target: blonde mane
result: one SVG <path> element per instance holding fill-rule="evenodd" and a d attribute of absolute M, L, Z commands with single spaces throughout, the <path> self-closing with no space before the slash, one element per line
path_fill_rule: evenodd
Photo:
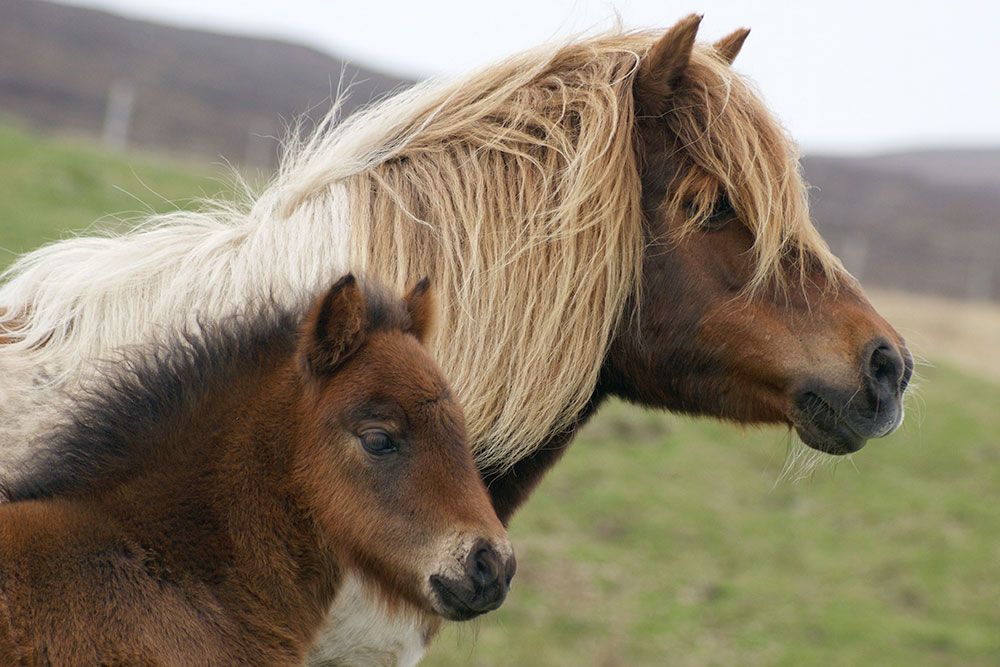
<path fill-rule="evenodd" d="M 643 249 L 638 171 L 635 162 L 631 76 L 639 62 L 634 40 L 616 37 L 576 44 L 546 53 L 532 53 L 489 70 L 451 90 L 433 112 L 410 119 L 417 131 L 395 154 L 350 179 L 354 255 L 365 262 L 363 268 L 398 286 L 423 274 L 432 276 L 441 297 L 439 324 L 432 346 L 465 410 L 481 469 L 503 469 L 532 452 L 554 433 L 568 426 L 583 408 L 593 392 L 611 338 L 639 281 Z"/>
<path fill-rule="evenodd" d="M 250 292 L 288 300 L 350 269 L 370 273 L 398 290 L 427 274 L 437 290 L 440 312 L 431 347 L 464 408 L 480 469 L 498 471 L 508 468 L 573 421 L 591 397 L 611 339 L 638 293 L 645 244 L 632 86 L 643 57 L 659 34 L 617 32 L 569 44 L 539 48 L 456 82 L 420 84 L 333 127 L 333 116 L 285 159 L 274 182 L 247 207 L 218 203 L 201 212 L 153 218 L 137 231 L 117 238 L 70 240 L 29 254 L 6 273 L 0 303 L 9 307 L 0 320 L 14 341 L 0 347 L 0 354 L 21 353 L 23 369 L 38 360 L 52 377 L 77 369 L 77 359 L 100 359 L 110 347 L 144 339 L 154 329 L 231 309 Z M 686 229 L 694 229 L 723 188 L 756 235 L 757 285 L 782 274 L 785 258 L 812 257 L 832 276 L 840 267 L 811 225 L 794 147 L 744 80 L 707 47 L 698 46 L 691 57 L 689 84 L 665 119 L 680 140 L 684 165 L 666 206 L 695 208 Z M 52 361 L 64 345 L 74 345 L 75 356 Z"/>
<path fill-rule="evenodd" d="M 358 128 L 389 124 L 369 156 L 356 155 L 357 172 L 349 177 L 353 259 L 397 288 L 425 274 L 433 277 L 441 295 L 440 327 L 432 344 L 466 411 L 479 465 L 484 469 L 504 469 L 536 449 L 546 438 L 570 425 L 591 397 L 610 340 L 639 284 L 643 249 L 639 173 L 635 158 L 633 81 L 642 58 L 658 35 L 647 33 L 616 33 L 558 48 L 538 49 L 428 95 L 420 91 L 408 98 L 409 112 L 385 119 L 385 110 L 400 111 L 396 103 L 369 113 L 327 138 L 332 144 L 359 137 Z M 789 274 L 781 264 L 788 257 L 816 258 L 834 284 L 839 264 L 809 221 L 807 197 L 794 146 L 747 83 L 709 48 L 699 47 L 692 55 L 689 77 L 665 119 L 678 138 L 690 166 L 671 189 L 676 195 L 665 205 L 695 213 L 679 233 L 697 229 L 721 190 L 728 192 L 738 213 L 754 229 L 757 268 L 751 291 Z M 323 192 L 324 176 L 317 170 L 305 193 L 288 201 L 290 209 Z M 329 146 L 309 146 L 297 159 L 310 165 Z M 343 175 L 331 170 L 324 183 L 332 184 Z"/>
<path fill-rule="evenodd" d="M 673 95 L 670 112 L 663 116 L 679 147 L 678 156 L 688 167 L 678 171 L 663 207 L 686 212 L 688 221 L 676 231 L 679 237 L 698 229 L 711 213 L 720 194 L 726 194 L 739 218 L 747 224 L 754 236 L 755 274 L 744 292 L 753 296 L 769 285 L 783 287 L 789 278 L 805 279 L 807 269 L 821 270 L 828 285 L 835 288 L 847 273 L 810 221 L 807 188 L 802 178 L 796 144 L 776 121 L 752 86 L 711 49 L 695 49 L 688 65 L 684 85 Z"/>

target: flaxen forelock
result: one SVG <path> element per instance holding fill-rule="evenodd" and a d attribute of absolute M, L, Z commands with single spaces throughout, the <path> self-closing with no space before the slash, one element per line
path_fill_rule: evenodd
<path fill-rule="evenodd" d="M 753 232 L 756 270 L 746 292 L 753 293 L 767 286 L 783 286 L 787 280 L 804 279 L 806 269 L 820 269 L 829 285 L 835 287 L 845 274 L 840 263 L 810 221 L 807 190 L 800 171 L 797 147 L 767 109 L 748 81 L 732 71 L 727 63 L 709 48 L 696 48 L 692 54 L 685 79 L 676 91 L 671 108 L 663 117 L 676 140 L 687 168 L 679 171 L 664 207 L 688 214 L 688 221 L 677 231 L 681 236 L 697 229 L 711 212 L 719 196 L 725 193 L 740 218 Z"/>
<path fill-rule="evenodd" d="M 553 432 L 571 423 L 592 394 L 609 341 L 638 285 L 642 256 L 640 193 L 632 133 L 634 114 L 630 81 L 639 58 L 622 36 L 578 44 L 542 54 L 534 53 L 486 71 L 447 92 L 449 102 L 430 117 L 412 119 L 421 131 L 389 158 L 350 178 L 354 254 L 384 279 L 398 286 L 422 274 L 432 275 L 442 300 L 434 348 L 448 351 L 437 356 L 466 413 L 478 463 L 483 469 L 503 469 L 537 448 Z"/>

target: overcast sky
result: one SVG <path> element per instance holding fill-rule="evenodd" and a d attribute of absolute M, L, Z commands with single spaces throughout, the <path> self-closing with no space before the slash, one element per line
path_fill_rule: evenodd
<path fill-rule="evenodd" d="M 617 13 L 626 27 L 666 27 L 691 11 L 703 13 L 702 36 L 711 41 L 742 25 L 753 30 L 735 66 L 754 80 L 771 107 L 808 152 L 866 153 L 914 147 L 961 146 L 1000 146 L 1000 49 L 997 45 L 1000 3 L 993 0 L 829 1 L 711 0 L 672 2 L 660 0 L 488 0 L 349 0 L 71 0 L 71 4 L 97 7 L 133 17 L 210 30 L 287 39 L 390 72 L 416 76 L 459 73 L 547 40 L 611 26 Z"/>

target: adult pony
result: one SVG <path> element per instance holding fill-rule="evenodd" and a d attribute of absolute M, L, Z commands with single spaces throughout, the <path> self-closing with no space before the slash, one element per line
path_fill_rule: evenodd
<path fill-rule="evenodd" d="M 700 17 L 690 15 L 664 33 L 616 32 L 564 45 L 539 48 L 451 83 L 426 82 L 331 127 L 327 124 L 289 153 L 273 183 L 246 206 L 217 204 L 202 212 L 164 215 L 121 237 L 73 239 L 30 253 L 11 268 L 0 293 L 7 344 L 0 346 L 4 465 L 25 459 L 22 435 L 58 418 L 62 408 L 52 386 L 73 394 L 82 379 L 96 375 L 108 350 L 186 323 L 196 325 L 199 314 L 233 312 L 251 289 L 264 290 L 280 301 L 350 268 L 366 271 L 399 288 L 422 275 L 433 275 L 439 288 L 439 330 L 428 342 L 465 411 L 475 457 L 501 519 L 507 521 L 559 457 L 581 424 L 607 396 L 740 422 L 788 424 L 813 448 L 836 454 L 853 451 L 898 426 L 912 362 L 900 336 L 878 315 L 811 225 L 795 147 L 744 79 L 730 68 L 748 33 L 741 29 L 711 46 L 694 43 Z"/>
<path fill-rule="evenodd" d="M 83 400 L 72 420 L 53 434 L 46 465 L 6 487 L 9 503 L 0 507 L 0 652 L 4 664 L 169 664 L 173 665 L 300 664 L 344 582 L 351 576 L 373 582 L 396 618 L 408 618 L 418 630 L 410 646 L 390 647 L 399 662 L 414 663 L 443 617 L 463 621 L 500 606 L 515 568 L 510 544 L 468 450 L 462 414 L 438 368 L 419 343 L 432 317 L 424 280 L 402 302 L 360 285 L 347 275 L 315 302 L 307 316 L 268 307 L 208 328 L 205 336 L 154 348 L 143 360 L 128 359 L 126 375 Z M 341 628 L 329 649 L 341 664 L 385 664 L 387 657 L 357 646 L 353 628 Z"/>

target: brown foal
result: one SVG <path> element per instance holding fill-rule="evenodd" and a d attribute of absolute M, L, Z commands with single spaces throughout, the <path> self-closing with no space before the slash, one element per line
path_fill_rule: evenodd
<path fill-rule="evenodd" d="M 367 582 L 388 614 L 396 610 L 421 617 L 425 643 L 443 618 L 463 621 L 500 606 L 514 571 L 512 549 L 470 455 L 462 413 L 437 367 L 420 344 L 430 325 L 431 302 L 424 279 L 400 301 L 345 275 L 301 317 L 268 305 L 255 313 L 208 326 L 208 334 L 149 349 L 124 363 L 120 377 L 77 407 L 73 419 L 41 443 L 46 461 L 5 488 L 9 503 L 0 506 L 0 657 L 2 664 L 299 664 L 324 621 L 342 583 L 349 577 Z"/>

